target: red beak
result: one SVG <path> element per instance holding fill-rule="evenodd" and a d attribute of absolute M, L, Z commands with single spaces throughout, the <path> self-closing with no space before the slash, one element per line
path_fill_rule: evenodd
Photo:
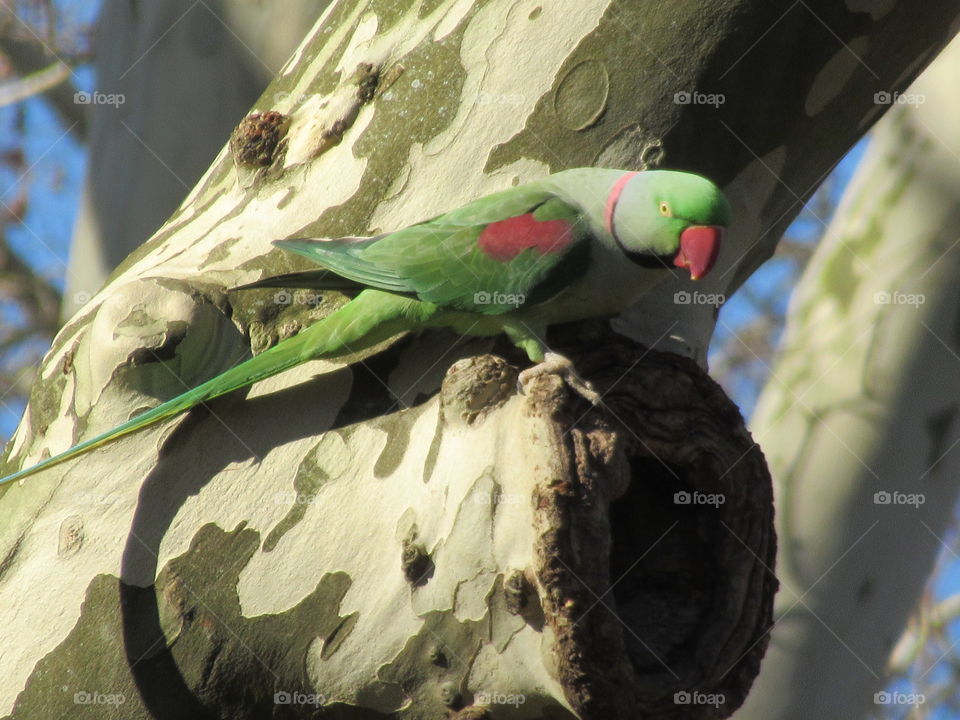
<path fill-rule="evenodd" d="M 690 226 L 683 231 L 680 236 L 680 248 L 674 259 L 674 266 L 689 269 L 691 280 L 697 280 L 707 275 L 712 268 L 718 256 L 724 230 L 723 226 Z"/>

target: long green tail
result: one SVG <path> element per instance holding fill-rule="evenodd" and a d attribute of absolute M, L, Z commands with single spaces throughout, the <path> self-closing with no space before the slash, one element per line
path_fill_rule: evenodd
<path fill-rule="evenodd" d="M 378 291 L 368 290 L 340 309 L 291 338 L 184 393 L 114 428 L 78 444 L 37 464 L 0 479 L 0 485 L 22 479 L 94 449 L 121 437 L 176 415 L 201 403 L 277 374 L 309 360 L 344 355 L 366 348 L 423 322 L 431 313 L 433 306 Z"/>

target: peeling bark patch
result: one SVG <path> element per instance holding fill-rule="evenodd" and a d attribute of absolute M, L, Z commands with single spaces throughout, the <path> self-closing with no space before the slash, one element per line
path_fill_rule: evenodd
<path fill-rule="evenodd" d="M 776 580 L 770 572 L 775 554 L 771 481 L 761 453 L 748 435 L 738 410 L 694 362 L 670 354 L 651 352 L 632 368 L 639 351 L 623 338 L 613 338 L 589 348 L 576 343 L 579 370 L 602 394 L 612 413 L 593 411 L 553 439 L 562 450 L 557 468 L 539 483 L 536 500 L 538 574 L 546 620 L 556 635 L 559 678 L 568 700 L 581 717 L 727 718 L 742 702 L 757 672 L 768 638 Z M 677 706 L 672 694 L 685 690 L 717 693 L 726 699 L 720 706 Z M 567 416 L 562 405 L 552 411 L 560 427 L 580 416 Z"/>
<path fill-rule="evenodd" d="M 265 539 L 263 545 L 263 552 L 273 551 L 284 535 L 296 526 L 305 516 L 307 508 L 314 500 L 321 487 L 331 479 L 319 462 L 320 454 L 315 447 L 315 451 L 308 453 L 298 468 L 294 481 L 294 489 L 289 498 L 291 505 L 290 509 L 271 531 Z M 276 499 L 280 500 L 284 499 L 284 493 L 278 493 Z M 316 448 L 322 448 L 325 440 L 321 439 Z"/>
<path fill-rule="evenodd" d="M 579 62 L 564 73 L 554 94 L 554 110 L 560 123 L 569 130 L 582 131 L 594 125 L 601 117 L 606 110 L 609 92 L 609 75 L 603 62 L 593 59 Z"/>
<path fill-rule="evenodd" d="M 146 657 L 153 657 L 165 647 L 172 647 L 183 631 L 187 629 L 193 621 L 196 613 L 197 598 L 190 591 L 182 577 L 172 570 L 166 568 L 158 574 L 156 585 L 158 596 L 158 606 L 161 630 L 166 643 L 156 642 L 144 652 Z"/>
<path fill-rule="evenodd" d="M 367 62 L 356 65 L 355 71 L 328 96 L 315 95 L 310 97 L 290 118 L 291 125 L 284 162 L 288 166 L 300 164 L 317 157 L 340 143 L 348 130 L 354 126 L 362 108 L 374 98 L 379 82 L 380 71 L 378 66 Z"/>
<path fill-rule="evenodd" d="M 443 4 L 444 0 L 423 0 L 420 6 L 418 13 L 418 18 L 424 18 L 430 15 L 439 7 Z"/>
<path fill-rule="evenodd" d="M 135 367 L 157 362 L 166 362 L 176 359 L 177 349 L 187 336 L 188 327 L 186 321 L 172 321 L 166 324 L 165 333 L 148 347 L 142 347 L 137 349 L 129 355 L 128 359 L 130 367 Z M 134 327 L 141 328 L 150 324 L 151 320 L 148 316 L 136 317 L 140 313 L 135 313 L 130 319 Z M 145 341 L 150 342 L 150 338 Z"/>
<path fill-rule="evenodd" d="M 33 440 L 42 438 L 50 424 L 61 415 L 61 401 L 65 393 L 70 374 L 74 372 L 72 362 L 69 371 L 53 373 L 48 376 L 41 373 L 31 387 L 28 404 L 31 434 L 20 446 L 18 456 L 21 461 L 30 451 Z M 10 453 L 14 446 L 14 442 L 8 442 L 4 452 L 4 459 L 0 466 L 5 476 L 21 466 L 10 462 Z M 15 484 L 0 485 L 0 497 L 4 496 Z M 76 431 L 73 437 L 78 437 Z"/>
<path fill-rule="evenodd" d="M 456 31 L 439 42 L 426 41 L 406 55 L 394 60 L 403 65 L 403 73 L 389 89 L 374 98 L 375 112 L 362 135 L 353 146 L 356 157 L 367 159 L 367 166 L 360 187 L 346 203 L 326 210 L 320 218 L 301 229 L 301 234 L 319 237 L 335 237 L 364 232 L 375 210 L 392 185 L 395 178 L 407 164 L 411 145 L 425 143 L 446 129 L 454 118 L 459 104 L 465 73 L 460 61 L 459 47 L 464 29 L 477 8 L 473 7 Z M 419 90 L 429 85 L 429 93 Z"/>
<path fill-rule="evenodd" d="M 381 479 L 390 477 L 397 469 L 401 463 L 409 445 L 411 428 L 419 413 L 412 414 L 404 412 L 390 417 L 391 422 L 379 424 L 379 428 L 387 433 L 387 437 L 384 446 L 378 457 L 373 469 L 374 477 Z"/>
<path fill-rule="evenodd" d="M 196 268 L 200 271 L 205 271 L 208 267 L 218 265 L 232 257 L 233 251 L 233 247 L 240 238 L 234 237 L 226 238 L 210 251 L 203 260 Z"/>
<path fill-rule="evenodd" d="M 365 15 L 368 13 L 376 16 L 377 28 L 377 34 L 385 34 L 411 10 L 411 3 L 403 0 L 368 0 Z"/>
<path fill-rule="evenodd" d="M 275 693 L 323 694 L 323 688 L 310 687 L 305 662 L 311 642 L 324 637 L 333 651 L 348 639 L 357 614 L 341 618 L 337 610 L 352 581 L 343 573 L 325 574 L 312 592 L 287 612 L 249 618 L 242 616 L 237 590 L 239 574 L 259 545 L 259 534 L 242 526 L 229 533 L 209 524 L 199 529 L 186 553 L 170 561 L 158 574 L 157 585 L 145 588 L 128 585 L 109 575 L 96 576 L 89 585 L 78 622 L 61 644 L 38 662 L 14 706 L 13 716 L 27 720 L 60 717 L 117 720 L 146 717 L 169 720 L 227 717 L 244 720 L 268 717 L 313 717 L 315 705 L 286 706 L 275 703 Z M 75 694 L 122 696 L 116 704 L 76 702 Z M 352 718 L 385 718 L 390 716 L 358 707 Z"/>
<path fill-rule="evenodd" d="M 817 115 L 835 100 L 850 101 L 843 93 L 847 85 L 860 65 L 859 58 L 866 54 L 869 44 L 867 37 L 859 37 L 853 39 L 837 50 L 833 57 L 825 64 L 812 83 L 805 100 L 805 111 L 809 117 Z"/>
<path fill-rule="evenodd" d="M 872 258 L 875 250 L 883 241 L 886 224 L 892 209 L 898 206 L 898 202 L 915 177 L 917 170 L 915 156 L 905 163 L 902 156 L 889 155 L 887 159 L 895 169 L 897 181 L 885 192 L 882 201 L 875 203 L 876 211 L 863 223 L 862 231 L 845 238 L 844 247 L 828 257 L 821 273 L 820 283 L 826 295 L 835 300 L 837 310 L 844 313 L 850 312 L 857 284 L 850 280 L 859 276 L 859 264 L 855 257 Z M 916 143 L 915 132 L 901 121 L 899 125 L 902 148 L 913 148 Z M 849 251 L 850 246 L 857 248 L 857 255 L 853 256 Z"/>
<path fill-rule="evenodd" d="M 105 299 L 98 311 L 87 340 L 88 362 L 104 371 L 110 368 L 110 376 L 97 378 L 93 389 L 103 399 L 109 394 L 132 389 L 149 397 L 167 399 L 183 392 L 184 387 L 192 387 L 235 365 L 248 351 L 246 344 L 230 318 L 222 296 L 207 292 L 209 287 L 190 285 L 181 280 L 151 279 L 127 283 Z M 95 401 L 87 390 L 83 413 Z"/>
<path fill-rule="evenodd" d="M 403 649 L 394 660 L 380 669 L 377 676 L 382 681 L 398 684 L 408 700 L 409 713 L 401 713 L 401 717 L 418 718 L 443 717 L 450 706 L 445 701 L 451 694 L 451 688 L 459 697 L 452 707 L 456 710 L 462 699 L 471 668 L 485 636 L 485 621 L 457 621 L 451 612 L 442 612 L 431 612 L 424 616 L 422 629 L 407 641 Z M 449 662 L 447 666 L 439 666 L 430 660 L 438 643 Z"/>
<path fill-rule="evenodd" d="M 650 98 L 650 107 L 638 107 L 636 103 L 616 102 L 617 98 L 634 97 L 641 83 L 660 84 L 664 61 L 669 65 L 675 50 L 660 47 L 658 40 L 647 41 L 643 54 L 625 52 L 624 48 L 636 48 L 637 36 L 648 38 L 657 21 L 656 14 L 640 9 L 630 10 L 625 3 L 610 3 L 596 27 L 581 38 L 557 73 L 552 86 L 539 100 L 527 119 L 523 130 L 490 151 L 484 170 L 490 173 L 519 161 L 544 163 L 554 172 L 568 168 L 592 165 L 612 138 L 623 128 L 649 116 L 661 124 L 664 133 L 673 123 L 663 111 L 656 91 L 643 93 Z M 629 147 L 626 154 L 609 159 L 605 166 L 637 168 L 637 164 L 629 164 L 625 158 L 638 156 L 636 147 Z M 562 166 L 551 147 L 565 147 Z M 662 133 L 654 125 L 651 130 L 656 138 Z"/>
<path fill-rule="evenodd" d="M 445 424 L 441 413 L 438 415 L 436 428 L 428 450 L 426 458 L 424 462 L 422 474 L 422 480 L 425 484 L 431 479 L 437 462 L 443 439 L 443 429 Z"/>

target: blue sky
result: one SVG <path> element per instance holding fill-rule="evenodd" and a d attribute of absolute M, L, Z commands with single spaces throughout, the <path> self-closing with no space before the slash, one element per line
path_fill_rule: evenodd
<path fill-rule="evenodd" d="M 24 150 L 26 171 L 17 176 L 5 166 L 0 166 L 0 201 L 10 206 L 23 191 L 29 194 L 28 210 L 23 223 L 7 225 L 6 238 L 11 248 L 62 291 L 70 240 L 79 202 L 80 192 L 86 166 L 86 151 L 66 129 L 47 103 L 40 99 L 31 99 L 16 106 L 0 108 L 0 153 L 19 146 Z M 22 403 L 10 402 L 8 398 L 0 401 L 0 438 L 8 437 L 16 427 L 23 410 Z M 8 302 L 0 306 L 0 320 L 6 324 L 18 324 L 18 310 Z M 6 367 L 21 365 L 24 357 L 13 354 L 2 359 Z M 92 85 L 91 73 L 86 72 L 87 82 Z"/>
<path fill-rule="evenodd" d="M 734 294 L 723 306 L 710 350 L 710 365 L 715 364 L 726 340 L 734 333 L 740 332 L 757 317 L 757 309 L 749 298 L 750 295 L 768 298 L 778 317 L 784 318 L 791 294 L 798 278 L 796 263 L 790 259 L 774 256 L 749 278 L 741 293 Z M 835 208 L 863 155 L 869 139 L 864 138 L 854 146 L 840 162 L 819 192 L 830 192 L 829 205 Z M 756 378 L 747 373 L 733 375 L 725 380 L 725 389 L 738 405 L 746 419 L 752 415 L 761 387 Z M 787 230 L 787 236 L 801 243 L 813 246 L 820 240 L 831 217 L 818 216 L 808 208 L 804 208 Z M 776 330 L 773 340 L 775 344 L 779 343 L 781 330 Z M 811 198 L 809 205 L 814 204 L 815 198 Z"/>

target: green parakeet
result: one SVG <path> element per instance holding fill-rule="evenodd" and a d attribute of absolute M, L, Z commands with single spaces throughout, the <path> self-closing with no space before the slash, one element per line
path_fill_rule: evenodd
<path fill-rule="evenodd" d="M 585 396 L 593 391 L 579 383 L 568 360 L 547 350 L 544 340 L 548 325 L 621 313 L 675 267 L 687 269 L 694 280 L 707 274 L 715 262 L 730 215 L 729 203 L 710 180 L 691 173 L 661 170 L 639 172 L 586 168 L 570 170 L 490 195 L 416 225 L 374 237 L 282 240 L 275 244 L 316 261 L 324 270 L 271 278 L 239 288 L 278 286 L 341 290 L 355 297 L 349 303 L 295 336 L 135 418 L 26 469 L 0 479 L 0 484 L 18 480 L 219 396 L 271 376 L 311 359 L 339 357 L 369 347 L 405 331 L 444 326 L 462 334 L 482 336 L 504 333 L 538 365 L 521 374 L 521 383 L 543 371 L 561 371 Z"/>

